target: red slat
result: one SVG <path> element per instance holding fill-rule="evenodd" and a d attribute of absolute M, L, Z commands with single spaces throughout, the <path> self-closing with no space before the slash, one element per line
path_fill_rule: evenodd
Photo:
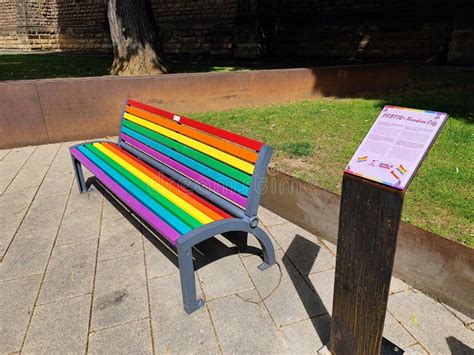
<path fill-rule="evenodd" d="M 219 137 L 257 151 L 261 149 L 263 143 L 213 126 L 185 117 L 178 115 L 180 117 L 179 122 L 186 125 L 205 132 Z M 148 105 L 129 99 L 126 104 L 160 115 L 162 117 L 172 120 L 175 115 L 176 114 L 157 108 Z"/>

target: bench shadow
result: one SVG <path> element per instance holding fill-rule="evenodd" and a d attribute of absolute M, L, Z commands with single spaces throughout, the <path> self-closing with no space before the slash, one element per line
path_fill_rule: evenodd
<path fill-rule="evenodd" d="M 321 247 L 298 234 L 296 234 L 282 259 L 282 261 L 289 275 L 293 285 L 298 294 L 303 304 L 308 315 L 312 315 L 315 302 L 317 309 L 322 310 L 319 314 L 312 317 L 310 319 L 315 330 L 321 340 L 322 344 L 329 344 L 331 319 L 327 310 L 321 298 L 308 278 L 302 275 L 308 275 L 317 258 Z M 291 260 L 291 256 L 300 255 L 304 251 L 305 257 L 300 259 L 298 268 Z M 307 292 L 307 286 L 309 286 L 313 292 L 311 294 Z M 307 283 L 300 282 L 303 278 Z M 300 273 L 294 273 L 294 268 Z"/>
<path fill-rule="evenodd" d="M 103 185 L 94 176 L 86 180 L 87 188 L 94 186 L 121 214 L 125 218 L 138 230 L 145 236 L 145 238 L 178 268 L 178 257 L 176 252 L 176 248 L 163 237 L 153 231 L 155 230 L 144 220 L 125 205 L 109 190 Z M 250 253 L 262 257 L 262 251 L 257 248 L 249 246 L 241 246 L 230 243 L 225 243 L 216 238 L 211 238 L 195 246 L 193 252 L 195 271 L 217 260 L 227 256 L 234 255 L 240 252 Z"/>

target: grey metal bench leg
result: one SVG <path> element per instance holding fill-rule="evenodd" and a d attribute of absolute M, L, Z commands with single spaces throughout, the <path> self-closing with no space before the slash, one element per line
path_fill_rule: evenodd
<path fill-rule="evenodd" d="M 72 156 L 71 155 L 74 170 L 79 189 L 79 190 L 82 194 L 88 190 L 86 184 L 83 173 L 82 168 L 82 166 L 80 162 Z"/>
<path fill-rule="evenodd" d="M 257 238 L 262 248 L 263 254 L 263 258 L 264 262 L 257 267 L 261 270 L 265 270 L 271 266 L 276 263 L 275 256 L 275 252 L 271 241 L 268 235 L 261 228 L 257 227 L 251 230 L 253 235 Z"/>
<path fill-rule="evenodd" d="M 191 247 L 185 247 L 183 248 L 178 248 L 178 254 L 181 285 L 183 301 L 184 308 L 187 313 L 190 314 L 198 309 L 203 306 L 205 302 L 201 299 L 197 300 L 193 260 L 192 255 L 192 251 Z"/>

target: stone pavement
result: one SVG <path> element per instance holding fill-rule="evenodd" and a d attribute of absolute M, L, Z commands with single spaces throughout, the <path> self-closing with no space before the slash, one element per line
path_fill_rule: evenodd
<path fill-rule="evenodd" d="M 336 247 L 264 209 L 260 213 L 262 223 L 273 239 L 279 265 L 262 272 L 257 269 L 260 258 L 251 254 L 238 254 L 232 244 L 221 237 L 199 246 L 196 255 L 198 265 L 204 265 L 197 272 L 198 291 L 207 301 L 206 306 L 191 315 L 186 315 L 182 308 L 179 278 L 174 253 L 165 247 L 147 230 L 94 187 L 86 194 L 79 194 L 74 179 L 68 149 L 72 142 L 0 151 L 0 353 L 18 352 L 31 353 L 210 353 L 280 353 L 313 354 L 328 341 L 332 298 Z M 473 354 L 474 324 L 472 319 L 432 299 L 401 281 L 393 278 L 384 335 L 409 353 L 456 354 Z M 224 255 L 228 256 L 205 265 L 208 261 Z"/>

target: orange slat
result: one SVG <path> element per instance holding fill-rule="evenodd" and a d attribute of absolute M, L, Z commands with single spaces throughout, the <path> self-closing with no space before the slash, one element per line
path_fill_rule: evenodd
<path fill-rule="evenodd" d="M 238 146 L 186 127 L 168 119 L 165 119 L 146 111 L 132 106 L 127 106 L 126 111 L 129 113 L 175 131 L 219 149 L 228 153 L 252 163 L 256 163 L 258 156 L 258 154 L 252 151 L 247 150 Z"/>

